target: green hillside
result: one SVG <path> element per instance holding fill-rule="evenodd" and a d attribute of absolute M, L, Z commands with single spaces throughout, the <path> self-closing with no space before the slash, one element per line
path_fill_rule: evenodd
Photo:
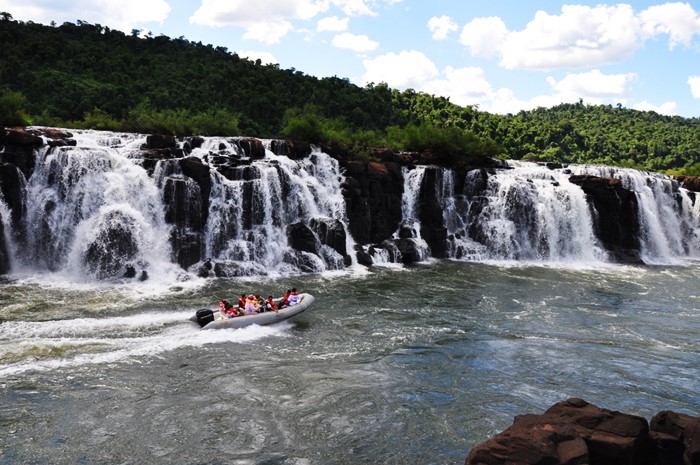
<path fill-rule="evenodd" d="M 261 137 L 286 137 L 327 144 L 360 155 L 367 155 L 369 147 L 385 146 L 400 150 L 430 150 L 444 154 L 447 161 L 459 164 L 465 157 L 483 155 L 540 161 L 591 162 L 700 174 L 700 119 L 673 117 L 616 107 L 568 104 L 509 115 L 497 115 L 453 104 L 448 99 L 410 90 L 399 92 L 381 83 L 360 87 L 340 77 L 317 78 L 296 70 L 250 61 L 227 49 L 163 36 L 144 38 L 84 22 L 48 26 L 13 20 L 10 13 L 0 13 L 0 125 L 32 124 L 145 132 L 214 135 L 245 135 Z"/>

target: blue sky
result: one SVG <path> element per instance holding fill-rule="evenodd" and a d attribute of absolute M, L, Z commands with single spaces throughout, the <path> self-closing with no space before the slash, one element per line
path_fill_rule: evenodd
<path fill-rule="evenodd" d="M 392 88 L 421 91 L 446 96 L 459 105 L 478 105 L 481 110 L 502 113 L 583 100 L 587 104 L 609 104 L 673 115 L 700 117 L 700 3 L 644 1 L 618 3 L 511 0 L 481 1 L 461 0 L 0 0 L 0 11 L 7 11 L 17 20 L 45 23 L 82 20 L 129 32 L 134 29 L 221 46 L 247 57 L 320 77 L 337 76 L 362 86 L 385 81 Z"/>

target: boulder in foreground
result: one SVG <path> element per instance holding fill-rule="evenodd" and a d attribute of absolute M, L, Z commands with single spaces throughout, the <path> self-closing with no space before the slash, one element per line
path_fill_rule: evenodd
<path fill-rule="evenodd" d="M 465 465 L 678 465 L 700 465 L 700 418 L 672 412 L 661 412 L 652 419 L 651 428 L 645 418 L 597 407 L 581 399 L 573 398 L 556 404 L 541 415 L 532 414 L 517 416 L 512 426 L 497 436 L 473 448 L 466 460 Z"/>

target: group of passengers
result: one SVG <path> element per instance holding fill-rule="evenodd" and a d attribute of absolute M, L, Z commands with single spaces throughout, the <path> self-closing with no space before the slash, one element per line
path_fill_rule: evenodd
<path fill-rule="evenodd" d="M 246 296 L 244 293 L 239 297 L 237 306 L 232 305 L 227 299 L 223 299 L 219 304 L 220 311 L 229 318 L 234 317 L 248 315 L 270 311 L 278 312 L 280 309 L 293 306 L 299 303 L 300 299 L 299 294 L 295 288 L 287 290 L 283 297 L 275 300 L 271 295 L 264 299 L 258 294 Z"/>

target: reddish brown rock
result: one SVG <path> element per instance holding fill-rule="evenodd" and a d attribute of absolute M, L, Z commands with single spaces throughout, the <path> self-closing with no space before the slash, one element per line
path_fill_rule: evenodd
<path fill-rule="evenodd" d="M 657 456 L 657 464 L 662 465 L 693 465 L 700 464 L 700 418 L 668 411 L 662 411 L 652 418 L 650 425 L 652 439 L 656 442 Z"/>
<path fill-rule="evenodd" d="M 581 464 L 598 465 L 654 465 L 654 444 L 649 435 L 649 427 L 645 418 L 597 407 L 581 399 L 574 398 L 556 404 L 541 415 L 524 415 L 516 417 L 512 426 L 502 433 L 473 449 L 466 460 L 466 465 L 554 465 L 558 464 L 575 465 Z"/>
<path fill-rule="evenodd" d="M 5 144 L 9 145 L 28 146 L 39 146 L 43 144 L 43 140 L 41 136 L 34 131 L 28 130 L 24 128 L 12 128 L 6 130 L 5 139 Z"/>
<path fill-rule="evenodd" d="M 682 187 L 694 192 L 700 192 L 700 176 L 675 176 L 674 178 L 681 183 L 681 187 Z"/>

